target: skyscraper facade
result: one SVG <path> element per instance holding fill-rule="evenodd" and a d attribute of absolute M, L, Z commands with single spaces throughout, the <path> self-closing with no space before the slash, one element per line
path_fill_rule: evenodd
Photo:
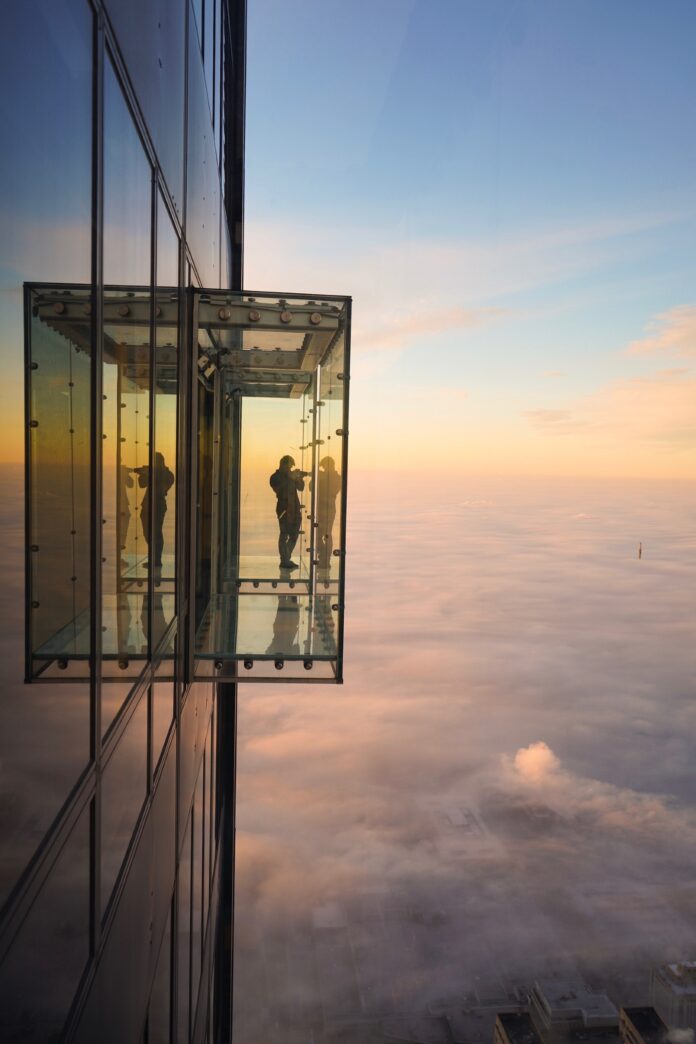
<path fill-rule="evenodd" d="M 12 0 L 3 8 L 0 207 L 2 212 L 0 347 L 2 362 L 3 611 L 0 712 L 0 1039 L 14 1041 L 198 1042 L 229 1039 L 232 882 L 231 848 L 233 832 L 234 686 L 218 687 L 209 678 L 194 682 L 182 636 L 196 603 L 189 581 L 191 526 L 202 478 L 190 472 L 186 449 L 197 437 L 189 357 L 182 349 L 191 320 L 187 288 L 240 289 L 242 265 L 245 26 L 245 0 Z M 224 758 L 231 772 L 221 781 L 218 764 Z"/>

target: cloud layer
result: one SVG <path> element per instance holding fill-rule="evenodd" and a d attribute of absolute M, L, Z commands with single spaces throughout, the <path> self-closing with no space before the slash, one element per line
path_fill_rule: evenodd
<path fill-rule="evenodd" d="M 535 975 L 568 973 L 605 983 L 616 1003 L 646 1003 L 648 971 L 653 963 L 696 953 L 696 822 L 692 754 L 696 733 L 692 688 L 696 662 L 690 635 L 696 556 L 691 524 L 693 488 L 661 483 L 441 483 L 386 475 L 352 479 L 346 682 L 342 689 L 242 689 L 240 707 L 238 934 L 238 1024 L 241 1041 L 267 1039 L 274 1011 L 299 1032 L 316 1018 L 331 1039 L 361 1040 L 357 1026 L 404 1012 L 455 1012 L 477 1004 L 476 992 L 521 988 Z"/>

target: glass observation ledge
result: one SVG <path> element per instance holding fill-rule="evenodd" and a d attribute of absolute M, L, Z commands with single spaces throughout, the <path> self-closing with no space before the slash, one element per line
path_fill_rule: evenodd
<path fill-rule="evenodd" d="M 84 285 L 25 285 L 27 454 L 27 680 L 85 680 L 98 653 L 106 682 L 136 673 L 168 633 L 184 644 L 188 676 L 255 681 L 342 681 L 350 314 L 350 298 L 173 288 L 106 287 L 101 304 L 102 328 L 96 331 L 94 294 Z M 98 448 L 101 465 L 94 490 L 94 455 Z M 92 547 L 91 532 L 101 532 L 100 548 Z M 183 619 L 176 619 L 178 605 L 187 607 Z"/>

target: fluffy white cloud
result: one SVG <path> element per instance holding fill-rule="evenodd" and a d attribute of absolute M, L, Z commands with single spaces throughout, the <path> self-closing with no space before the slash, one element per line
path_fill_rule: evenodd
<path fill-rule="evenodd" d="M 560 769 L 560 761 L 545 742 L 539 741 L 517 751 L 513 763 L 515 771 L 526 781 L 537 782 L 546 778 Z"/>

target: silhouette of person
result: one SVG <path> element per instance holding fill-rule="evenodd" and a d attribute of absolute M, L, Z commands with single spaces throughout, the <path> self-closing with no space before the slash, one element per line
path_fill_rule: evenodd
<path fill-rule="evenodd" d="M 317 556 L 320 569 L 329 570 L 333 548 L 333 530 L 336 514 L 336 499 L 342 487 L 341 477 L 336 468 L 334 459 L 328 455 L 320 461 L 316 482 L 317 493 L 316 506 L 317 535 L 318 539 Z"/>
<path fill-rule="evenodd" d="M 175 480 L 174 474 L 166 465 L 163 454 L 156 451 L 155 456 L 153 482 L 151 478 L 149 465 L 135 469 L 140 487 L 146 490 L 141 505 L 140 515 L 143 531 L 148 548 L 150 564 L 156 568 L 161 568 L 164 543 L 163 528 L 164 519 L 167 509 L 166 497 Z M 153 519 L 153 526 L 151 538 L 149 532 L 149 520 L 150 502 L 154 486 Z"/>
<path fill-rule="evenodd" d="M 269 483 L 277 498 L 276 512 L 279 526 L 279 536 L 278 545 L 281 569 L 293 570 L 299 568 L 297 564 L 291 561 L 291 556 L 297 541 L 301 525 L 301 508 L 298 493 L 304 489 L 304 473 L 294 468 L 295 462 L 291 455 L 285 455 L 280 460 L 278 469 L 270 476 Z"/>

